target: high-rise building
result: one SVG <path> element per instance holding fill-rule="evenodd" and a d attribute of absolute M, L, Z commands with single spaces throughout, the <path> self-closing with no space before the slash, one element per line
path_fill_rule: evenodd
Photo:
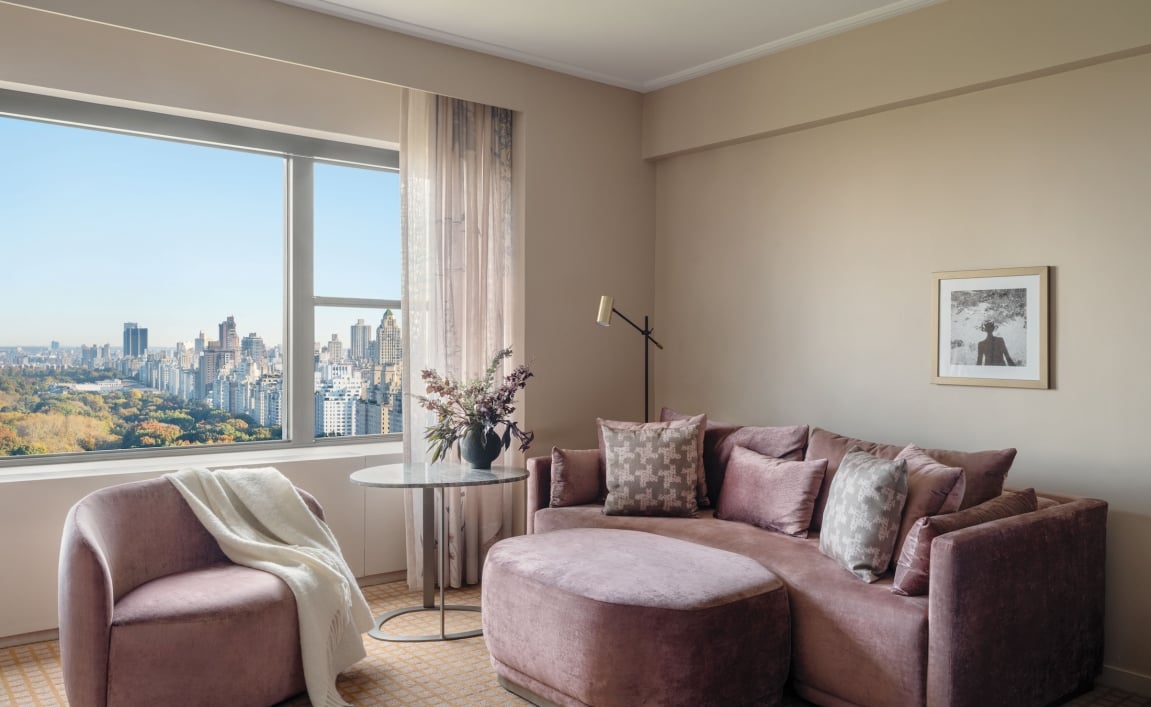
<path fill-rule="evenodd" d="M 243 338 L 240 348 L 241 355 L 250 359 L 262 370 L 265 366 L 267 362 L 267 352 L 263 339 L 254 332 Z"/>
<path fill-rule="evenodd" d="M 235 359 L 236 351 L 224 350 L 210 344 L 205 350 L 199 361 L 197 388 L 197 398 L 203 400 L 207 399 L 209 393 L 213 392 L 213 388 L 217 380 L 230 369 Z"/>
<path fill-rule="evenodd" d="M 356 363 L 362 364 L 368 361 L 368 353 L 369 347 L 372 337 L 372 327 L 366 324 L 362 318 L 350 327 L 350 346 L 349 355 L 352 361 Z"/>
<path fill-rule="evenodd" d="M 315 436 L 347 436 L 356 434 L 356 408 L 359 397 L 357 390 L 346 388 L 337 383 L 328 382 L 321 385 L 315 392 Z"/>
<path fill-rule="evenodd" d="M 235 321 L 233 316 L 229 315 L 225 321 L 219 324 L 219 342 L 220 348 L 227 350 L 236 351 L 240 351 L 240 340 L 238 335 Z"/>
<path fill-rule="evenodd" d="M 327 347 L 328 353 L 328 361 L 335 364 L 342 362 L 344 358 L 343 353 L 343 344 L 339 339 L 337 334 L 332 334 L 332 338 Z"/>
<path fill-rule="evenodd" d="M 378 363 L 385 365 L 398 365 L 402 359 L 402 333 L 391 309 L 386 310 L 376 331 Z"/>
<path fill-rule="evenodd" d="M 132 357 L 144 357 L 148 346 L 147 336 L 148 332 L 147 328 L 139 327 L 137 323 L 133 322 L 124 322 L 123 341 L 123 355 L 125 358 Z"/>

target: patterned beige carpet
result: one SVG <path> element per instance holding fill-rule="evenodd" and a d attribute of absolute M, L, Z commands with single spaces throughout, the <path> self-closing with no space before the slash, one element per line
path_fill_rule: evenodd
<path fill-rule="evenodd" d="M 393 643 L 364 638 L 369 656 L 339 677 L 338 687 L 347 700 L 357 706 L 393 705 L 492 706 L 529 704 L 499 687 L 482 638 L 422 643 Z M 62 682 L 58 643 L 53 641 L 0 649 L 0 707 L 43 707 L 67 705 Z M 376 615 L 405 606 L 419 605 L 421 596 L 408 590 L 403 582 L 365 587 L 365 594 Z M 1100 686 L 1090 693 L 1067 703 L 1067 707 L 1151 707 L 1151 700 Z M 439 632 L 438 612 L 421 612 L 398 618 L 388 623 L 389 633 L 426 634 Z M 471 612 L 448 613 L 446 628 L 450 632 L 479 628 L 479 614 Z M 448 592 L 448 604 L 479 604 L 479 589 L 475 587 Z M 302 695 L 279 705 L 283 707 L 305 707 L 311 703 Z M 790 695 L 784 707 L 803 707 L 808 704 Z"/>

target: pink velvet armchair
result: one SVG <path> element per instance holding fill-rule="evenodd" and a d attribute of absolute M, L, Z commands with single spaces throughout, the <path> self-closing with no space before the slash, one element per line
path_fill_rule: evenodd
<path fill-rule="evenodd" d="M 161 478 L 107 487 L 80 500 L 68 514 L 63 533 L 59 571 L 59 631 L 65 689 L 71 707 L 112 707 L 170 705 L 197 706 L 266 707 L 305 690 L 295 598 L 287 586 L 272 574 L 230 563 L 172 484 Z M 315 499 L 300 490 L 304 502 L 322 519 L 322 511 Z"/>

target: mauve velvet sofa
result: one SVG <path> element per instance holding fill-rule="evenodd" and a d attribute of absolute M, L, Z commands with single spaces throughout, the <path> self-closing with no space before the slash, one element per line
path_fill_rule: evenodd
<path fill-rule="evenodd" d="M 72 707 L 154 707 L 161 705 L 216 707 L 267 707 L 305 690 L 296 602 L 288 586 L 275 575 L 231 563 L 169 480 L 159 478 L 113 486 L 89 494 L 72 508 L 65 522 L 60 558 L 59 587 L 60 646 L 66 695 Z M 319 504 L 306 491 L 298 494 L 318 517 L 323 517 Z"/>
<path fill-rule="evenodd" d="M 611 528 L 640 530 L 731 551 L 753 558 L 778 576 L 787 588 L 791 612 L 792 639 L 791 684 L 799 695 L 819 705 L 874 707 L 1020 707 L 1048 705 L 1089 687 L 1102 667 L 1104 574 L 1107 504 L 1101 501 L 1040 493 L 1046 500 L 1039 510 L 940 535 L 931 545 L 930 586 L 927 596 L 902 596 L 891 592 L 891 573 L 872 585 L 862 581 L 820 552 L 817 531 L 804 540 L 741 523 L 717 519 L 707 509 L 696 518 L 607 516 L 599 503 L 551 508 L 551 457 L 528 459 L 527 528 L 530 534 L 573 528 Z"/>

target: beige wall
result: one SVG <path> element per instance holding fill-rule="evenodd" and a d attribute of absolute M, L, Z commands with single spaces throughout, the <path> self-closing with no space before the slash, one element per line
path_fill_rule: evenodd
<path fill-rule="evenodd" d="M 1037 0 L 949 0 L 891 19 L 661 90 L 645 96 L 644 156 L 658 157 L 788 130 L 977 87 L 1151 46 L 1151 4 L 1143 0 L 1096 0 L 1092 2 Z"/>
<path fill-rule="evenodd" d="M 1093 496 L 1110 502 L 1105 680 L 1151 695 L 1151 604 L 1151 477 L 1143 434 L 1151 413 L 1151 332 L 1145 322 L 1151 287 L 1148 283 L 1151 155 L 1151 55 L 1143 55 L 663 161 L 657 167 L 656 307 L 664 345 L 657 376 L 660 403 L 741 423 L 816 425 L 866 439 L 964 449 L 1019 448 L 1009 485 Z M 1053 389 L 1042 391 L 931 385 L 932 272 L 1030 265 L 1051 265 Z"/>
<path fill-rule="evenodd" d="M 613 293 L 628 313 L 650 312 L 653 303 L 654 167 L 640 158 L 641 95 L 320 15 L 267 0 L 44 0 L 40 2 L 0 3 L 0 85 L 89 97 L 104 102 L 158 107 L 176 113 L 239 118 L 243 122 L 308 134 L 340 135 L 371 144 L 396 142 L 401 85 L 516 109 L 517 236 L 521 248 L 516 348 L 536 373 L 521 401 L 525 425 L 537 434 L 531 453 L 547 453 L 551 445 L 594 446 L 594 416 L 638 416 L 642 388 L 638 356 L 640 338 L 620 329 L 597 329 L 593 313 L 601 292 Z M 55 563 L 64 513 L 85 492 L 129 477 L 72 478 L 43 482 L 6 482 L 0 475 L 0 537 L 8 538 L 0 547 L 0 636 L 50 629 L 55 625 Z M 364 574 L 395 570 L 396 504 L 354 491 L 346 481 L 350 462 L 320 460 L 285 466 L 307 488 L 332 501 L 343 544 L 361 557 Z M 635 369 L 618 365 L 619 360 L 635 360 Z"/>

